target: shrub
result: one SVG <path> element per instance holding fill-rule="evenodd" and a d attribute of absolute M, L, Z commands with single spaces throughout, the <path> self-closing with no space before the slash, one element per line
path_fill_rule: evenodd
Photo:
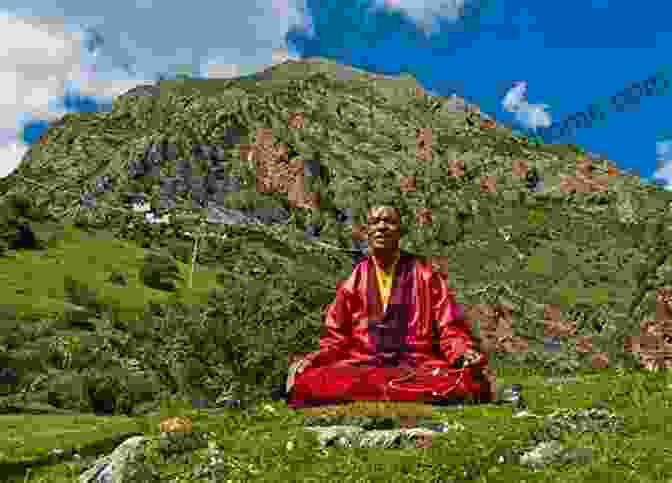
<path fill-rule="evenodd" d="M 90 403 L 86 391 L 86 378 L 80 374 L 75 374 L 69 371 L 66 371 L 51 378 L 47 384 L 48 392 L 48 403 L 60 409 L 70 409 L 85 412 L 90 411 Z"/>
<path fill-rule="evenodd" d="M 140 373 L 119 366 L 104 370 L 96 369 L 86 372 L 86 386 L 91 410 L 98 412 L 114 412 L 114 414 L 130 414 L 136 406 L 154 401 L 161 390 L 161 386 L 156 376 L 151 373 Z"/>
<path fill-rule="evenodd" d="M 21 219 L 35 221 L 42 221 L 50 217 L 45 207 L 39 207 L 35 204 L 34 200 L 26 195 L 18 193 L 13 193 L 4 198 L 0 203 L 1 208 L 0 210 L 3 214 L 3 221 L 17 221 Z"/>
<path fill-rule="evenodd" d="M 116 271 L 113 271 L 110 276 L 109 279 L 110 282 L 116 285 L 126 286 L 128 283 L 127 277 L 125 273 Z"/>
<path fill-rule="evenodd" d="M 108 304 L 101 300 L 96 290 L 85 283 L 77 280 L 68 275 L 64 276 L 64 290 L 68 301 L 73 304 L 79 306 L 84 307 L 95 314 L 99 314 L 104 312 L 108 308 Z"/>
<path fill-rule="evenodd" d="M 166 253 L 149 253 L 145 258 L 143 267 L 140 270 L 140 278 L 145 285 L 154 289 L 173 292 L 177 290 L 176 281 L 181 281 L 185 280 L 179 275 L 179 268 L 175 259 Z"/>

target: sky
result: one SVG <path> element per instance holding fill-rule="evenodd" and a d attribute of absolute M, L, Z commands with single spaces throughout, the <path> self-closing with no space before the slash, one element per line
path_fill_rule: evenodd
<path fill-rule="evenodd" d="M 158 2 L 150 0 L 118 0 L 109 3 L 78 0 L 3 0 L 0 20 L 0 178 L 14 171 L 27 149 L 53 121 L 72 111 L 110 110 L 112 98 L 138 85 L 183 73 L 194 76 L 223 78 L 254 73 L 286 59 L 319 56 L 381 74 L 410 73 L 433 94 L 461 96 L 501 123 L 528 135 L 546 134 L 572 114 L 587 112 L 592 103 L 600 106 L 602 119 L 568 131 L 565 136 L 548 142 L 575 143 L 616 163 L 621 168 L 672 189 L 672 123 L 664 116 L 672 107 L 672 63 L 668 65 L 662 53 L 672 50 L 672 31 L 667 27 L 672 4 L 658 0 L 647 1 L 645 9 L 624 1 L 607 0 L 548 2 L 524 0 L 342 0 L 331 2 L 312 0 L 250 0 L 243 2 Z M 643 89 L 617 102 L 611 98 L 636 83 L 663 72 L 655 89 Z"/>

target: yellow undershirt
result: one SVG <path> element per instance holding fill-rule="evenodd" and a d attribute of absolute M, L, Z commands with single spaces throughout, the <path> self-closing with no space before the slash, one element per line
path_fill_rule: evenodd
<path fill-rule="evenodd" d="M 378 282 L 379 292 L 383 303 L 384 309 L 386 309 L 391 293 L 392 284 L 398 259 L 387 271 L 385 271 L 376 265 L 376 273 Z"/>

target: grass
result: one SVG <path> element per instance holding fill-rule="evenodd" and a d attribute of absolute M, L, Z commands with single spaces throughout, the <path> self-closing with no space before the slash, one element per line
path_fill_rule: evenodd
<path fill-rule="evenodd" d="M 612 370 L 582 373 L 583 381 L 562 386 L 547 385 L 542 377 L 575 367 L 573 349 L 552 356 L 540 349 L 541 307 L 559 298 L 565 317 L 577 321 L 580 334 L 594 336 L 595 351 L 607 351 L 614 367 L 621 361 L 621 336 L 635 327 L 655 302 L 654 288 L 670 285 L 669 264 L 658 255 L 667 253 L 665 193 L 644 187 L 634 178 L 616 177 L 610 190 L 631 199 L 640 233 L 619 219 L 622 202 L 612 199 L 604 206 L 595 195 L 566 195 L 551 192 L 563 174 L 572 175 L 578 151 L 574 145 L 513 145 L 501 131 L 474 127 L 475 114 L 446 113 L 430 116 L 427 101 L 411 100 L 414 79 L 380 80 L 386 93 L 362 90 L 359 82 L 335 81 L 326 76 L 307 77 L 303 64 L 274 66 L 272 81 L 165 81 L 159 99 L 121 99 L 113 113 L 70 113 L 67 126 L 50 133 L 50 143 L 35 149 L 19 175 L 0 179 L 0 194 L 12 188 L 50 213 L 52 223 L 30 223 L 41 239 L 49 240 L 49 250 L 7 251 L 0 260 L 0 368 L 11 367 L 18 373 L 14 385 L 0 385 L 0 409 L 17 413 L 0 416 L 0 475 L 14 475 L 16 481 L 74 481 L 81 467 L 68 453 L 76 449 L 86 460 L 110 451 L 132 433 L 156 436 L 161 415 L 192 415 L 196 430 L 212 432 L 225 455 L 225 481 L 664 481 L 668 375 Z M 228 240 L 200 245 L 192 287 L 187 286 L 193 244 L 157 227 L 126 226 L 117 240 L 107 229 L 126 219 L 110 207 L 91 214 L 92 232 L 62 225 L 81 185 L 104 173 L 123 180 L 126 157 L 139 157 L 147 140 L 170 140 L 189 158 L 192 143 L 219 143 L 225 126 L 244 123 L 249 143 L 256 128 L 274 126 L 274 138 L 308 157 L 318 148 L 333 181 L 322 187 L 326 205 L 358 207 L 398 193 L 387 190 L 397 174 L 417 174 L 418 192 L 401 196 L 403 214 L 413 220 L 416 207 L 431 207 L 438 223 L 415 227 L 403 242 L 410 252 L 447 256 L 460 304 L 507 302 L 517 306 L 512 329 L 532 342 L 527 356 L 510 355 L 510 364 L 524 360 L 545 371 L 513 370 L 499 354 L 491 359 L 502 383 L 521 382 L 531 411 L 544 415 L 558 408 L 587 408 L 599 401 L 626 419 L 622 433 L 564 434 L 561 439 L 569 447 L 594 449 L 593 462 L 583 465 L 558 465 L 537 473 L 514 462 L 515 452 L 529 446 L 542 421 L 538 418 L 513 419 L 510 408 L 487 406 L 445 409 L 409 404 L 358 404 L 297 412 L 262 398 L 285 376 L 288 353 L 316 349 L 323 324 L 320 309 L 333 300 L 335 281 L 350 274 L 349 226 L 338 226 L 329 214 L 319 245 L 304 242 L 301 210 L 291 210 L 292 222 L 286 226 L 227 227 Z M 429 417 L 460 422 L 465 429 L 438 437 L 431 448 L 410 450 L 320 449 L 315 436 L 301 429 L 310 412 Z M 255 401 L 252 409 L 214 414 L 175 406 L 148 417 L 141 406 L 197 394 L 212 400 L 230 394 Z M 243 190 L 227 197 L 227 206 L 281 206 L 290 209 L 283 194 L 256 194 L 254 165 L 241 161 L 234 146 L 230 173 L 242 177 Z M 162 263 L 146 263 L 147 245 L 172 250 L 180 277 L 175 293 L 144 286 L 139 273 L 143 266 L 160 278 Z M 434 127 L 434 161 L 421 169 L 412 162 L 416 127 Z M 541 172 L 547 193 L 532 195 L 508 167 L 518 157 Z M 553 271 L 536 264 L 533 274 L 517 251 L 536 258 L 542 244 L 554 250 Z M 122 192 L 153 190 L 153 182 L 148 180 L 120 185 L 109 198 L 122 205 Z M 284 130 L 287 109 L 306 111 L 306 129 Z M 453 180 L 444 169 L 451 158 L 466 161 L 466 176 Z M 496 174 L 500 195 L 480 192 L 478 177 Z M 103 402 L 115 402 L 115 417 L 93 417 L 88 413 Z M 174 302 L 199 305 L 193 313 L 154 311 Z M 174 480 L 186 469 L 175 462 L 162 466 L 164 481 Z M 378 102 L 372 117 L 362 114 L 371 93 L 395 102 Z M 543 211 L 548 215 L 528 226 L 527 207 Z M 124 272 L 128 286 L 109 283 L 112 272 Z M 323 63 L 307 70 L 342 71 L 340 66 Z M 64 449 L 63 462 L 45 457 L 54 448 Z M 0 206 L 0 226 L 15 219 Z M 182 219 L 173 228 L 195 230 L 192 221 Z M 505 241 L 498 229 L 507 226 L 517 236 Z M 166 96 L 167 91 L 192 93 L 189 99 Z M 25 409 L 49 409 L 49 415 L 28 415 Z M 565 262 L 579 257 L 580 274 Z M 56 190 L 54 196 L 35 189 L 37 185 Z M 281 79 L 307 80 L 290 86 Z M 520 201 L 526 205 L 513 213 L 510 208 Z M 605 226 L 617 229 L 604 240 Z M 590 300 L 577 300 L 589 289 Z M 95 146 L 88 155 L 81 146 Z M 369 134 L 380 128 L 384 137 Z M 108 214 L 111 225 L 101 228 Z"/>
<path fill-rule="evenodd" d="M 602 371 L 580 370 L 580 381 L 561 385 L 547 385 L 543 373 L 497 366 L 499 384 L 521 383 L 531 413 L 544 416 L 559 408 L 589 408 L 599 402 L 625 419 L 625 430 L 619 433 L 562 434 L 561 443 L 570 448 L 591 448 L 593 457 L 589 464 L 555 465 L 539 472 L 519 465 L 512 456 L 531 446 L 542 420 L 538 418 L 513 419 L 511 408 L 488 405 L 448 409 L 415 404 L 357 404 L 293 411 L 281 403 L 264 400 L 244 411 L 231 410 L 215 413 L 188 409 L 184 404 L 164 407 L 157 415 L 137 417 L 119 416 L 13 414 L 0 416 L 0 473 L 11 475 L 11 481 L 36 482 L 71 482 L 82 470 L 84 462 L 109 452 L 126 438 L 135 434 L 157 435 L 160 418 L 176 414 L 192 416 L 195 430 L 213 434 L 225 455 L 224 465 L 231 481 L 520 481 L 568 482 L 621 480 L 643 482 L 664 481 L 664 462 L 668 456 L 665 443 L 669 436 L 667 421 L 672 383 L 669 375 L 612 369 Z M 60 314 L 66 307 L 63 280 L 67 276 L 83 280 L 97 291 L 102 300 L 117 304 L 124 314 L 136 313 L 150 298 L 162 300 L 175 296 L 145 287 L 136 277 L 146 251 L 101 233 L 86 233 L 67 226 L 52 233 L 49 250 L 12 252 L 9 257 L 0 258 L 0 270 L 11 283 L 0 284 L 0 295 L 7 306 L 24 304 L 26 315 Z M 436 437 L 431 448 L 391 450 L 320 448 L 316 436 L 302 429 L 307 418 L 316 414 L 409 417 L 460 423 L 465 429 Z M 217 287 L 215 273 L 205 268 L 194 273 L 194 290 L 180 289 L 179 294 L 194 301 L 207 289 Z M 186 474 L 204 453 L 195 450 L 189 463 L 160 465 L 167 482 L 170 475 Z M 105 280 L 114 269 L 128 273 L 128 287 L 115 287 Z M 62 462 L 48 456 L 54 447 L 65 450 Z M 43 235 L 54 227 L 34 225 Z M 189 265 L 179 264 L 181 275 L 186 275 Z M 71 456 L 75 451 L 84 458 L 78 462 Z M 34 280 L 31 273 L 45 274 Z M 286 449 L 290 440 L 294 449 Z M 500 455 L 506 462 L 498 463 Z"/>
<path fill-rule="evenodd" d="M 60 317 L 69 308 L 64 291 L 64 280 L 67 275 L 77 280 L 84 281 L 98 293 L 102 301 L 119 307 L 121 316 L 132 320 L 138 314 L 142 314 L 149 299 L 161 303 L 173 298 L 172 294 L 146 287 L 139 278 L 139 271 L 143 264 L 144 257 L 148 250 L 115 239 L 112 235 L 106 236 L 99 232 L 91 234 L 66 226 L 54 233 L 55 245 L 44 251 L 11 251 L 9 256 L 0 258 L 0 298 L 4 305 L 16 307 L 16 313 L 30 313 L 33 317 L 50 319 Z M 196 303 L 204 301 L 204 295 L 209 289 L 217 287 L 215 271 L 200 270 L 194 273 L 192 290 L 179 290 L 175 296 L 184 296 L 186 303 Z M 126 272 L 129 283 L 125 286 L 113 285 L 108 279 L 113 271 Z M 190 265 L 178 262 L 181 277 L 188 281 Z M 35 224 L 35 230 L 39 234 L 54 228 Z M 36 273 L 41 275 L 34 279 Z"/>
<path fill-rule="evenodd" d="M 559 408 L 589 408 L 600 402 L 625 419 L 624 431 L 611 433 L 562 434 L 560 441 L 568 448 L 591 448 L 592 460 L 585 464 L 551 465 L 542 471 L 529 469 L 512 460 L 513 453 L 531 447 L 534 436 L 541 426 L 541 418 L 512 418 L 512 408 L 487 405 L 466 407 L 461 409 L 433 408 L 424 405 L 396 403 L 387 405 L 362 403 L 324 409 L 290 410 L 284 403 L 264 401 L 244 411 L 225 410 L 218 414 L 179 405 L 164 406 L 158 414 L 136 418 L 117 417 L 8 415 L 0 417 L 0 453 L 5 463 L 42 459 L 49 448 L 77 449 L 82 452 L 116 433 L 158 435 L 158 422 L 164 417 L 178 414 L 192 417 L 195 431 L 211 433 L 223 453 L 229 481 L 342 481 L 350 482 L 419 481 L 484 481 L 587 482 L 596 481 L 653 482 L 666 481 L 665 462 L 670 460 L 667 445 L 670 435 L 669 413 L 672 379 L 668 373 L 624 372 L 610 369 L 598 371 L 581 371 L 578 381 L 559 385 L 545 384 L 544 378 L 531 372 L 503 371 L 497 379 L 502 383 L 520 382 L 531 413 L 544 416 Z M 437 422 L 460 423 L 464 429 L 446 433 L 434 439 L 431 448 L 401 450 L 320 448 L 315 436 L 301 429 L 306 417 L 316 413 L 327 414 L 410 416 L 430 417 Z M 81 470 L 80 464 L 71 459 L 57 464 L 34 467 L 24 482 L 70 482 Z M 162 464 L 162 479 L 188 471 L 203 453 L 199 449 L 188 464 Z M 290 452 L 286 447 L 290 439 L 294 445 Z"/>

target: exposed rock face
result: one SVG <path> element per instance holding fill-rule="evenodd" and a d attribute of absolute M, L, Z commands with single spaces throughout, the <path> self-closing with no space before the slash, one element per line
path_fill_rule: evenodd
<path fill-rule="evenodd" d="M 148 145 L 140 159 L 130 159 L 127 164 L 129 179 L 140 179 L 148 176 L 158 179 L 159 187 L 159 212 L 169 211 L 177 206 L 176 198 L 178 194 L 183 195 L 191 194 L 194 208 L 208 208 L 208 222 L 219 224 L 259 224 L 286 223 L 289 217 L 288 211 L 281 208 L 261 208 L 250 210 L 223 208 L 226 194 L 240 191 L 241 183 L 240 177 L 228 175 L 225 163 L 228 159 L 224 145 L 214 145 L 198 144 L 193 147 L 193 158 L 206 161 L 208 165 L 207 175 L 195 175 L 192 162 L 184 159 L 177 159 L 177 150 L 174 144 L 164 142 Z M 92 208 L 97 206 L 96 197 L 114 189 L 114 180 L 109 174 L 96 178 L 96 187 L 94 191 L 84 191 L 80 196 L 81 207 Z M 126 192 L 124 197 L 127 208 L 138 207 L 148 201 L 147 193 L 137 192 Z M 320 161 L 312 160 L 302 166 L 306 176 L 320 176 Z M 227 142 L 236 143 L 246 130 L 233 128 L 227 132 Z M 175 175 L 171 176 L 161 175 L 161 167 L 173 162 Z M 159 213 L 151 213 L 156 218 Z"/>
<path fill-rule="evenodd" d="M 131 89 L 120 96 L 142 96 L 140 97 L 149 96 L 155 96 L 159 94 L 160 90 L 158 85 L 152 84 L 143 85 L 137 86 Z"/>

